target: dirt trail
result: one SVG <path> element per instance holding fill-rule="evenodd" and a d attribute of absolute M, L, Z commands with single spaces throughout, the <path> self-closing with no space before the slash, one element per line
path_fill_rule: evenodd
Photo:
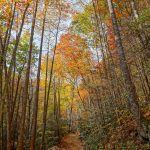
<path fill-rule="evenodd" d="M 81 140 L 80 139 L 79 134 L 75 133 L 77 134 L 73 134 L 71 133 L 67 135 L 62 138 L 61 142 L 59 147 L 55 147 L 48 149 L 51 150 L 84 150 L 82 144 Z"/>

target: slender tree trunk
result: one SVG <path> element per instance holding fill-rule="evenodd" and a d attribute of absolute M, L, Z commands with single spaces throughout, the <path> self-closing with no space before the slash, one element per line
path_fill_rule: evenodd
<path fill-rule="evenodd" d="M 41 65 L 42 51 L 43 45 L 44 33 L 45 27 L 46 11 L 47 11 L 45 7 L 45 10 L 44 15 L 42 28 L 41 41 L 40 47 L 39 60 L 38 68 L 37 77 L 36 89 L 35 94 L 34 104 L 33 113 L 33 121 L 31 134 L 30 149 L 31 150 L 35 150 L 35 143 L 36 137 L 37 121 L 37 116 L 38 108 L 39 92 L 40 81 Z"/>
<path fill-rule="evenodd" d="M 19 43 L 23 28 L 25 20 L 26 15 L 29 5 L 29 3 L 27 3 L 27 4 L 24 11 L 22 19 L 21 24 L 18 35 L 17 36 L 15 44 L 13 51 L 11 60 L 8 72 L 8 76 L 10 77 L 11 75 L 11 71 L 12 73 L 13 66 L 15 66 L 16 60 L 15 62 L 16 58 L 16 54 L 18 47 Z"/>
<path fill-rule="evenodd" d="M 18 146 L 18 150 L 23 150 L 24 148 L 23 149 L 24 145 L 24 137 L 25 127 L 26 113 L 26 109 L 28 94 L 28 88 L 29 82 L 30 70 L 31 64 L 32 54 L 33 40 L 35 25 L 37 10 L 38 4 L 38 0 L 36 0 L 35 5 L 35 9 L 33 15 L 32 21 L 31 34 L 29 48 L 28 58 L 27 67 L 25 79 L 24 91 L 23 96 L 23 105 L 22 109 L 21 120 L 19 130 Z"/>
<path fill-rule="evenodd" d="M 57 115 L 56 119 L 57 125 L 57 131 L 58 141 L 60 141 L 60 92 L 58 88 L 58 92 L 57 105 Z"/>
<path fill-rule="evenodd" d="M 3 48 L 2 40 L 0 37 L 0 104 L 1 102 L 0 106 L 1 112 L 0 116 L 1 118 L 0 117 L 1 121 L 0 119 L 1 125 L 1 127 L 0 132 L 1 130 L 0 139 L 0 145 L 1 147 L 0 148 L 3 149 L 3 111 L 4 103 L 2 99 L 3 93 L 2 94 L 3 86 L 3 66 L 2 59 L 3 59 L 2 52 L 2 48 L 3 50 L 2 46 Z"/>
<path fill-rule="evenodd" d="M 6 38 L 4 40 L 4 46 L 3 43 L 1 36 L 0 39 L 0 98 L 2 109 L 3 111 L 4 106 L 4 98 L 6 95 L 4 91 L 3 93 L 3 68 L 4 68 L 6 72 L 6 67 L 7 66 L 3 67 L 5 60 L 5 45 L 6 47 L 5 43 L 7 39 L 8 33 L 8 29 L 6 32 Z M 7 145 L 7 149 L 10 150 L 12 149 L 11 136 L 10 120 L 9 115 L 10 115 L 9 111 L 10 107 L 9 107 L 10 105 L 8 103 L 9 103 L 7 100 Z M 11 33 L 11 31 L 13 24 L 14 17 L 16 8 L 16 1 L 14 5 L 13 14 L 11 20 L 9 31 L 9 36 Z M 1 114 L 2 120 L 2 129 L 3 127 L 3 113 L 2 111 L 2 116 Z M 3 128 L 2 130 L 2 140 L 3 138 Z M 2 141 L 2 145 L 4 145 L 3 143 L 3 139 Z M 5 87 L 4 89 L 6 89 Z M 10 36 L 9 37 L 10 39 Z"/>
<path fill-rule="evenodd" d="M 120 62 L 120 67 L 122 71 L 125 81 L 128 94 L 128 99 L 129 107 L 137 124 L 137 130 L 140 136 L 143 137 L 148 138 L 145 131 L 143 127 L 142 120 L 142 115 L 140 111 L 138 102 L 138 98 L 135 87 L 131 79 L 131 76 L 127 65 L 126 60 L 124 49 L 122 43 L 121 37 L 118 25 L 114 8 L 112 1 L 113 0 L 107 0 L 111 17 L 112 20 L 114 33 L 115 37 L 116 45 L 118 49 L 118 51 Z"/>
<path fill-rule="evenodd" d="M 16 2 L 14 3 L 13 14 L 11 20 L 10 26 L 6 31 L 4 42 L 3 53 L 3 62 L 5 65 L 6 61 L 6 55 L 7 51 L 10 41 L 11 33 L 14 21 L 16 10 Z"/>
<path fill-rule="evenodd" d="M 34 92 L 34 86 L 31 79 L 30 84 L 30 91 L 28 103 L 28 108 L 27 112 L 28 110 L 27 114 L 28 112 L 27 116 L 28 114 L 27 123 L 27 128 L 26 141 L 27 139 L 29 144 L 31 137 L 30 133 L 32 128 L 32 120 L 31 115 L 32 107 Z"/>
<path fill-rule="evenodd" d="M 13 134 L 13 148 L 16 149 L 17 147 L 17 140 L 16 142 L 17 138 L 17 134 L 18 130 L 17 131 L 18 127 L 19 123 L 18 124 L 19 116 L 18 118 L 19 114 L 20 104 L 22 93 L 22 87 L 20 87 L 19 94 L 17 96 L 18 101 L 17 104 L 16 109 L 16 113 L 13 124 L 13 129 L 14 127 Z"/>
<path fill-rule="evenodd" d="M 10 82 L 12 69 L 13 67 L 14 62 L 15 64 L 16 53 L 17 47 L 18 49 L 19 42 L 21 35 L 24 23 L 25 17 L 29 4 L 27 4 L 26 8 L 25 8 L 21 24 L 20 30 L 16 40 L 15 47 L 14 47 L 11 61 L 8 73 L 6 77 L 5 78 L 6 82 L 5 80 L 4 97 L 7 97 L 7 143 L 8 141 L 7 145 L 7 149 L 9 150 L 9 149 L 11 150 L 12 148 L 12 142 L 11 140 L 12 136 L 11 138 L 12 133 L 11 135 L 12 130 L 11 125 L 11 119 L 12 121 L 11 116 L 12 116 L 11 113 L 11 105 L 13 100 L 14 99 L 9 96 L 8 97 L 8 92 L 9 94 L 11 93 L 10 89 L 11 87 Z M 4 64 L 6 60 L 4 58 Z M 5 53 L 4 56 L 6 55 Z"/>
<path fill-rule="evenodd" d="M 40 148 L 43 149 L 43 146 L 45 138 L 46 125 L 47 113 L 48 102 L 51 88 L 52 77 L 53 75 L 53 70 L 55 58 L 56 51 L 58 39 L 59 27 L 61 19 L 61 11 L 60 14 L 57 27 L 56 35 L 55 39 L 56 37 L 55 41 L 54 54 L 53 53 L 51 68 L 50 72 L 50 76 L 48 85 L 47 94 L 45 97 L 46 99 L 44 103 L 43 119 L 43 126 L 42 139 L 42 143 Z"/>
<path fill-rule="evenodd" d="M 49 51 L 47 52 L 46 65 L 46 71 L 45 84 L 45 88 L 44 99 L 44 103 L 43 118 L 43 122 L 41 123 L 43 123 L 42 127 L 43 125 L 42 130 L 42 138 L 41 143 L 40 150 L 45 149 L 44 144 L 45 146 L 44 140 L 45 142 L 45 137 L 46 123 L 46 117 L 47 111 L 46 113 L 48 105 L 47 96 L 47 83 L 48 69 L 48 64 L 49 56 L 48 58 L 49 54 Z M 47 44 L 49 45 L 49 43 Z M 49 46 L 48 47 L 49 50 Z"/>
<path fill-rule="evenodd" d="M 53 100 L 54 100 L 53 102 L 54 106 L 53 104 L 54 110 L 53 109 L 54 115 L 55 120 L 57 116 L 57 94 L 56 85 L 55 76 L 54 79 L 54 84 L 53 82 L 54 85 L 53 92 L 54 90 L 53 95 Z"/>

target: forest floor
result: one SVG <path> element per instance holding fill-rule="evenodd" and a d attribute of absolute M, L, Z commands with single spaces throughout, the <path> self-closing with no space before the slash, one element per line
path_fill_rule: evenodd
<path fill-rule="evenodd" d="M 60 146 L 59 147 L 55 146 L 47 150 L 83 150 L 82 141 L 81 143 L 80 137 L 78 133 L 71 133 L 69 134 L 68 134 L 62 138 L 61 143 L 60 141 Z"/>

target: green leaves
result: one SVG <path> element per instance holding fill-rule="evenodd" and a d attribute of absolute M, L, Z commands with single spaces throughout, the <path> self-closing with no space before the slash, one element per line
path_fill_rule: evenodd
<path fill-rule="evenodd" d="M 140 29 L 139 26 L 143 26 L 141 27 L 145 29 L 143 30 L 149 30 L 150 28 L 150 9 L 149 8 L 147 9 L 148 8 L 145 9 L 141 12 L 140 13 L 137 19 L 132 21 L 129 23 L 129 27 L 131 28 L 132 32 L 139 32 Z"/>
<path fill-rule="evenodd" d="M 22 71 L 22 69 L 26 66 L 27 58 L 28 60 L 27 56 L 29 45 L 29 38 L 28 34 L 24 34 L 20 41 L 17 52 L 16 57 L 16 71 L 18 72 Z M 33 52 L 32 61 L 32 65 L 36 66 L 38 52 L 38 48 L 34 42 L 33 44 L 33 49 L 32 54 Z M 9 46 L 7 56 L 7 65 L 9 65 L 12 53 L 13 47 L 14 49 L 15 41 L 14 39 Z"/>
<path fill-rule="evenodd" d="M 137 21 L 139 22 L 137 23 L 142 23 L 140 24 L 147 23 L 145 24 L 150 25 L 150 8 L 146 8 L 148 9 L 145 9 L 141 12 Z M 149 27 L 150 27 L 150 26 L 149 25 Z"/>
<path fill-rule="evenodd" d="M 85 9 L 86 10 L 82 13 L 76 15 L 73 19 L 72 23 L 72 27 L 74 27 L 75 31 L 79 32 L 80 33 L 86 34 L 86 35 L 90 33 L 91 31 L 92 33 L 94 29 L 93 29 L 94 27 L 91 21 L 92 17 L 94 12 L 93 11 L 92 5 L 88 5 Z"/>

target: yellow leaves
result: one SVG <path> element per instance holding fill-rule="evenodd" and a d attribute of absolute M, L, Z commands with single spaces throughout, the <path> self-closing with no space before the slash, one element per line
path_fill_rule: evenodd
<path fill-rule="evenodd" d="M 26 3 L 28 3 L 32 1 L 30 0 L 13 0 L 9 1 L 5 0 L 0 0 L 0 21 L 1 33 L 3 33 L 7 26 L 9 29 L 9 25 L 10 26 L 14 11 L 15 8 L 15 16 L 14 21 L 13 30 L 18 30 L 18 26 L 20 25 L 21 21 L 20 21 L 22 18 L 23 12 L 25 8 Z"/>
<path fill-rule="evenodd" d="M 45 81 L 46 80 L 42 79 L 40 81 L 40 87 L 43 88 L 45 87 Z"/>
<path fill-rule="evenodd" d="M 59 55 L 56 55 L 55 59 L 54 68 L 55 75 L 56 75 L 58 79 L 60 79 L 64 78 L 65 74 L 64 69 L 64 64 L 62 60 L 61 62 L 61 59 Z"/>
<path fill-rule="evenodd" d="M 3 28 L 6 28 L 4 27 L 9 26 L 11 17 L 12 15 L 12 10 L 10 2 L 8 2 L 5 0 L 0 0 L 0 26 L 1 30 L 0 28 L 2 34 L 3 30 Z"/>

